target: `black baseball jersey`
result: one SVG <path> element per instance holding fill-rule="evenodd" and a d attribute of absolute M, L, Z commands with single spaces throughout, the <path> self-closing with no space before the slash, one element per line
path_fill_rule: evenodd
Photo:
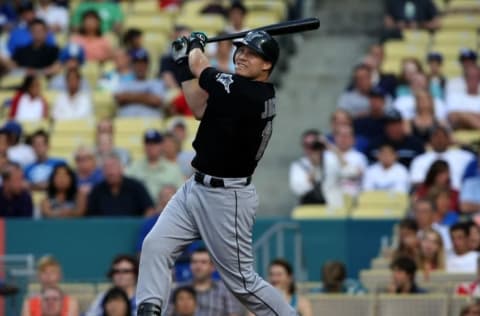
<path fill-rule="evenodd" d="M 220 72 L 214 68 L 207 68 L 201 74 L 199 81 L 200 87 L 207 91 L 209 95 L 206 108 L 193 144 L 196 154 L 192 162 L 192 166 L 199 171 L 213 176 L 229 178 L 244 177 L 252 175 L 267 146 L 272 133 L 272 125 L 276 112 L 275 92 L 272 84 L 264 82 L 253 81 L 238 75 Z"/>

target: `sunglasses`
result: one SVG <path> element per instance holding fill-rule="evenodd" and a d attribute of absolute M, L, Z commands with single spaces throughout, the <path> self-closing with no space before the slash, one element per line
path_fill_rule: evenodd
<path fill-rule="evenodd" d="M 112 269 L 112 274 L 123 274 L 134 273 L 134 269 Z"/>

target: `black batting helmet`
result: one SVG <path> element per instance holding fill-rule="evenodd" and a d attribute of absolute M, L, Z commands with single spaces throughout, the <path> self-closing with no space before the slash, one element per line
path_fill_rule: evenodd
<path fill-rule="evenodd" d="M 274 67 L 278 59 L 279 55 L 279 47 L 277 41 L 270 35 L 264 31 L 251 31 L 242 39 L 232 43 L 237 47 L 246 46 L 252 49 L 264 59 L 272 63 L 272 68 Z"/>

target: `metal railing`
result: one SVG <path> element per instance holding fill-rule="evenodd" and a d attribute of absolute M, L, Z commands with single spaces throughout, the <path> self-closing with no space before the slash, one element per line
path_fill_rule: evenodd
<path fill-rule="evenodd" d="M 256 269 L 262 276 L 267 276 L 268 272 L 268 264 L 275 258 L 283 258 L 285 255 L 285 250 L 286 246 L 285 241 L 285 234 L 289 231 L 293 232 L 293 265 L 296 281 L 302 281 L 306 279 L 306 274 L 303 265 L 303 242 L 299 224 L 294 222 L 280 222 L 271 227 L 254 243 L 253 247 Z M 275 243 L 274 252 L 274 256 L 272 256 L 271 249 L 273 241 Z M 257 258 L 261 258 L 261 260 L 257 260 Z"/>

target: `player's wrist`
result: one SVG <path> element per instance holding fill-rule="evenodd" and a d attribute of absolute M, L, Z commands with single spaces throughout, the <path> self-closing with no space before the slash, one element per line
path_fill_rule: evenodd
<path fill-rule="evenodd" d="M 188 59 L 186 62 L 179 65 L 178 68 L 178 77 L 181 83 L 182 82 L 188 81 L 194 79 L 195 79 L 195 77 L 192 73 L 190 69 L 188 63 Z"/>

